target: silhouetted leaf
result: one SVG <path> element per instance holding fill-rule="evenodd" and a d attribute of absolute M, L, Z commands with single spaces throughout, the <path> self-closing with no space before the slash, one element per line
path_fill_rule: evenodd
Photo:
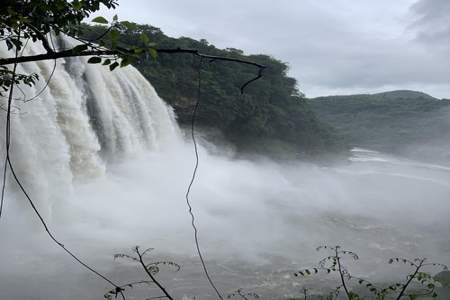
<path fill-rule="evenodd" d="M 99 57 L 92 57 L 88 59 L 88 63 L 92 64 L 96 64 L 101 62 L 103 60 Z"/>
<path fill-rule="evenodd" d="M 107 24 L 109 23 L 104 17 L 100 16 L 97 17 L 92 20 L 92 22 L 102 24 Z"/>

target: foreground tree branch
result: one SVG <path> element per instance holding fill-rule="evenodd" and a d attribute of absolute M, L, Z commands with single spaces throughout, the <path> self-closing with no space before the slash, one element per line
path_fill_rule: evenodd
<path fill-rule="evenodd" d="M 0 58 L 0 65 L 6 65 L 18 63 L 30 62 L 46 60 L 52 60 L 61 58 L 65 58 L 79 56 L 89 56 L 112 55 L 117 55 L 122 54 L 125 52 L 129 52 L 131 55 L 131 51 L 126 49 L 114 50 L 87 50 L 79 52 L 73 48 L 71 49 L 57 52 L 53 52 L 42 54 L 26 56 L 6 58 Z M 257 67 L 264 70 L 266 66 L 250 61 L 234 58 L 210 55 L 204 54 L 194 49 L 175 48 L 173 49 L 160 49 L 158 48 L 154 50 L 158 53 L 167 53 L 171 54 L 178 53 L 182 53 L 193 54 L 193 55 L 214 61 L 216 60 L 225 61 L 235 62 L 250 65 Z"/>
<path fill-rule="evenodd" d="M 0 58 L 0 66 L 29 62 L 48 60 L 53 60 L 63 58 L 86 56 L 103 56 L 107 55 L 111 56 L 130 55 L 134 55 L 133 51 L 125 48 L 118 48 L 114 50 L 96 48 L 88 50 L 79 51 L 79 48 L 75 47 L 74 48 L 67 50 L 56 52 L 51 51 L 44 54 L 5 58 Z M 258 68 L 258 75 L 244 83 L 240 88 L 241 93 L 243 94 L 246 87 L 251 83 L 262 77 L 262 73 L 266 66 L 251 61 L 235 58 L 220 56 L 210 55 L 202 53 L 195 49 L 173 48 L 174 49 L 155 48 L 154 50 L 158 53 L 175 54 L 179 53 L 184 54 L 190 54 L 201 58 L 210 60 L 211 62 L 216 61 L 222 61 L 233 62 L 253 66 Z M 91 47 L 93 45 L 85 45 Z"/>
<path fill-rule="evenodd" d="M 156 284 L 159 289 L 164 293 L 165 297 L 171 300 L 173 300 L 173 298 L 165 288 L 159 282 L 153 275 L 151 271 L 147 266 L 143 259 L 143 257 L 145 254 L 145 253 L 147 250 L 143 252 L 140 252 L 139 247 L 136 246 L 134 250 L 138 256 L 139 262 L 143 268 L 146 273 L 152 281 L 155 285 Z"/>
<path fill-rule="evenodd" d="M 415 267 L 415 268 L 414 272 L 410 275 L 409 274 L 409 278 L 407 281 L 403 286 L 401 290 L 396 299 L 396 300 L 400 300 L 402 297 L 406 296 L 405 294 L 407 289 L 411 284 L 414 279 L 416 279 L 416 277 L 420 270 L 423 266 L 425 261 L 425 259 L 420 259 L 418 262 L 418 264 L 413 263 L 413 264 Z"/>
<path fill-rule="evenodd" d="M 10 58 L 4 58 L 0 59 L 0 65 L 6 65 L 18 63 L 33 62 L 45 60 L 52 60 L 61 58 L 65 58 L 83 56 L 106 55 L 117 55 L 121 53 L 119 51 L 107 50 L 88 50 L 80 52 L 73 49 L 56 52 L 34 55 L 17 57 L 17 58 L 12 57 Z"/>
<path fill-rule="evenodd" d="M 115 297 L 117 297 L 118 292 L 125 291 L 126 288 L 132 288 L 133 286 L 145 284 L 154 284 L 163 294 L 163 296 L 158 296 L 150 298 L 147 298 L 147 300 L 152 299 L 159 299 L 166 298 L 170 300 L 174 299 L 172 295 L 168 291 L 159 281 L 156 277 L 156 275 L 160 270 L 160 266 L 164 265 L 167 266 L 175 267 L 175 271 L 179 271 L 181 267 L 177 264 L 173 262 L 169 261 L 165 261 L 145 262 L 144 257 L 147 253 L 153 250 L 153 248 L 149 248 L 143 251 L 140 250 L 139 246 L 135 246 L 132 251 L 136 254 L 136 256 L 123 253 L 115 254 L 113 258 L 123 258 L 131 261 L 136 263 L 140 265 L 150 279 L 151 280 L 146 280 L 131 282 L 125 284 L 119 287 L 122 290 L 113 289 L 107 292 L 104 296 L 105 299 L 111 300 Z"/>

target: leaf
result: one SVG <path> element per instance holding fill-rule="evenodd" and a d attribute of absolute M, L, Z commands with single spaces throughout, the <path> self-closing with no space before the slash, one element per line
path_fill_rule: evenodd
<path fill-rule="evenodd" d="M 117 14 L 113 16 L 113 21 L 116 22 L 118 21 L 118 15 Z"/>
<path fill-rule="evenodd" d="M 115 62 L 109 66 L 110 70 L 111 71 L 112 71 L 119 66 L 119 63 L 117 62 Z"/>
<path fill-rule="evenodd" d="M 157 57 L 157 52 L 154 48 L 150 48 L 148 49 L 150 56 L 154 59 L 158 58 Z"/>
<path fill-rule="evenodd" d="M 107 60 L 103 60 L 105 61 L 101 64 L 104 65 L 108 65 L 112 62 L 111 61 L 110 59 L 105 59 Z"/>
<path fill-rule="evenodd" d="M 84 44 L 80 45 L 78 45 L 73 48 L 72 51 L 76 53 L 79 53 L 83 51 L 88 49 L 88 45 Z"/>
<path fill-rule="evenodd" d="M 80 10 L 82 8 L 82 4 L 77 0 L 74 0 L 72 3 L 72 5 L 75 11 L 76 10 Z"/>
<path fill-rule="evenodd" d="M 99 57 L 92 57 L 88 59 L 88 63 L 91 64 L 96 64 L 101 62 L 103 60 Z"/>
<path fill-rule="evenodd" d="M 132 62 L 130 57 L 126 57 L 122 59 L 120 65 L 121 68 L 128 66 Z"/>
<path fill-rule="evenodd" d="M 143 51 L 143 49 L 142 48 L 134 47 L 132 50 L 133 53 L 137 55 L 141 54 Z"/>
<path fill-rule="evenodd" d="M 102 24 L 106 24 L 110 23 L 104 18 L 105 17 L 99 16 L 95 18 L 94 18 L 91 22 Z"/>
<path fill-rule="evenodd" d="M 150 40 L 148 36 L 143 31 L 140 36 L 140 40 L 146 45 L 150 43 Z"/>
<path fill-rule="evenodd" d="M 12 39 L 11 41 L 18 50 L 20 50 L 22 45 L 22 44 L 21 40 L 17 39 Z"/>
<path fill-rule="evenodd" d="M 123 21 L 119 23 L 125 27 L 125 28 L 129 30 L 133 30 L 137 29 L 137 25 L 138 24 L 127 21 Z"/>
<path fill-rule="evenodd" d="M 10 40 L 6 40 L 6 42 L 8 50 L 11 50 L 13 48 L 13 44 Z"/>

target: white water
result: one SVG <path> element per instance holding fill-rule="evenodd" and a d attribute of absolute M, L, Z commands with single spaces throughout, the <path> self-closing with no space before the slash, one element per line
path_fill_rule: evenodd
<path fill-rule="evenodd" d="M 153 88 L 136 69 L 131 67 L 111 72 L 107 68 L 86 64 L 85 58 L 73 58 L 57 61 L 57 66 L 50 84 L 39 97 L 31 101 L 27 101 L 42 90 L 53 69 L 53 61 L 19 64 L 18 73 L 28 74 L 37 73 L 41 79 L 38 85 L 31 87 L 24 85 L 20 86 L 23 93 L 17 89 L 14 95 L 15 99 L 12 121 L 12 158 L 21 177 L 25 181 L 44 213 L 50 214 L 53 207 L 61 202 L 61 196 L 72 195 L 73 181 L 87 181 L 104 175 L 106 162 L 130 157 L 144 151 L 157 151 L 180 139 L 178 130 L 172 110 L 157 95 Z M 26 49 L 25 55 L 41 53 L 42 49 L 34 43 Z M 67 40 L 59 40 L 60 47 L 66 48 L 74 42 Z M 2 47 L 0 54 L 3 58 L 12 55 Z M 7 99 L 2 97 L 2 107 L 7 107 Z M 5 124 L 5 113 L 2 113 L 0 123 Z M 3 129 L 0 138 L 4 140 Z M 0 150 L 4 154 L 4 144 Z"/>
<path fill-rule="evenodd" d="M 158 248 L 154 258 L 168 257 L 184 266 L 174 282 L 172 274 L 165 274 L 165 283 L 178 295 L 201 295 L 203 299 L 211 295 L 198 265 L 184 195 L 194 164 L 193 146 L 181 137 L 171 109 L 158 97 L 149 83 L 132 67 L 112 72 L 101 66 L 86 65 L 83 59 L 58 60 L 57 69 L 48 89 L 35 101 L 27 103 L 16 102 L 19 108 L 13 116 L 12 157 L 20 176 L 59 239 L 68 247 L 116 280 L 140 279 L 136 270 L 112 260 L 112 254 L 125 251 L 135 245 Z M 191 196 L 200 232 L 201 244 L 220 289 L 225 292 L 242 287 L 252 288 L 263 293 L 270 287 L 280 295 L 289 293 L 296 281 L 285 277 L 294 269 L 310 266 L 321 256 L 313 250 L 320 244 L 340 244 L 361 254 L 364 260 L 355 270 L 365 275 L 380 276 L 390 270 L 380 264 L 391 256 L 425 256 L 442 263 L 449 263 L 450 251 L 450 170 L 446 167 L 413 162 L 362 149 L 355 149 L 351 161 L 335 167 L 324 167 L 298 162 L 283 164 L 260 160 L 256 161 L 234 160 L 221 156 L 208 154 L 206 147 L 200 147 L 200 170 Z M 26 202 L 10 179 L 4 218 L 0 222 L 1 245 L 0 256 L 0 299 L 100 299 L 109 285 L 89 274 L 52 244 L 42 231 Z M 43 80 L 50 75 L 53 61 L 22 65 L 20 72 L 37 72 Z M 37 93 L 43 85 L 42 79 L 36 88 L 21 87 L 29 97 Z M 29 51 L 40 51 L 34 44 Z M 14 97 L 23 97 L 19 91 Z M 8 56 L 2 49 L 0 55 Z M 4 123 L 4 112 L 0 121 Z"/>

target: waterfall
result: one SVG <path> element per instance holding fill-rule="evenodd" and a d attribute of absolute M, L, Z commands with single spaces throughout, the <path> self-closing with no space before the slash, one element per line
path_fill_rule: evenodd
<path fill-rule="evenodd" d="M 54 74 L 47 88 L 33 101 L 23 102 L 40 93 L 53 70 L 54 60 L 20 64 L 18 73 L 40 75 L 38 85 L 31 87 L 21 85 L 15 90 L 12 123 L 11 159 L 22 182 L 55 234 L 66 246 L 95 267 L 123 283 L 136 276 L 136 269 L 112 260 L 113 253 L 128 253 L 128 248 L 137 245 L 157 248 L 150 260 L 172 260 L 183 264 L 180 274 L 162 273 L 163 281 L 179 300 L 185 295 L 209 299 L 210 288 L 200 276 L 190 219 L 185 202 L 185 193 L 195 162 L 192 144 L 183 141 L 172 110 L 158 96 L 153 88 L 134 67 L 128 67 L 111 71 L 105 66 L 87 64 L 86 58 L 58 59 Z M 236 159 L 207 151 L 207 142 L 199 138 L 200 163 L 191 198 L 203 251 L 215 280 L 223 291 L 257 286 L 266 299 L 282 298 L 292 291 L 298 293 L 298 287 L 279 270 L 296 270 L 315 264 L 319 257 L 314 249 L 322 244 L 342 245 L 361 254 L 362 260 L 356 273 L 375 275 L 385 281 L 390 270 L 383 262 L 389 257 L 428 257 L 439 263 L 450 264 L 449 220 L 450 170 L 445 166 L 424 164 L 365 149 L 353 149 L 351 158 L 342 165 L 317 165 L 301 161 L 276 162 L 262 158 Z M 98 299 L 109 287 L 82 268 L 51 242 L 40 224 L 34 226 L 35 216 L 11 179 L 7 186 L 6 209 L 0 223 L 1 248 L 0 254 L 0 299 Z M 38 44 L 29 44 L 23 55 L 41 54 L 43 50 Z M 71 39 L 60 37 L 57 42 L 60 48 L 74 47 Z M 10 57 L 13 52 L 0 47 L 0 57 Z M 0 109 L 0 122 L 5 123 L 6 112 Z M 0 97 L 0 105 L 4 110 L 8 99 Z M 0 153 L 4 159 L 4 142 L 0 142 Z M 5 139 L 3 126 L 0 135 L 1 141 Z"/>
<path fill-rule="evenodd" d="M 17 69 L 17 73 L 28 74 L 36 73 L 40 78 L 35 86 L 20 85 L 15 88 L 13 109 L 11 120 L 11 158 L 18 174 L 31 194 L 38 199 L 39 207 L 48 212 L 56 200 L 72 190 L 72 182 L 103 175 L 108 162 L 132 156 L 146 150 L 161 150 L 179 139 L 179 133 L 172 108 L 165 104 L 148 81 L 133 67 L 118 68 L 112 72 L 106 66 L 87 64 L 87 58 L 75 57 L 55 61 L 49 60 L 20 64 Z M 22 55 L 31 55 L 45 52 L 39 44 L 29 42 Z M 74 41 L 66 37 L 59 36 L 57 42 L 59 48 L 74 47 Z M 14 54 L 1 45 L 0 56 L 9 57 Z M 3 95 L 0 101 L 1 106 L 5 111 L 7 106 L 7 95 Z M 0 123 L 6 124 L 6 112 L 0 111 Z M 5 145 L 2 141 L 0 151 L 3 160 L 5 152 Z M 45 89 L 46 82 L 51 75 L 56 62 L 56 66 L 53 76 Z M 3 129 L 0 133 L 0 140 L 5 141 L 5 134 Z M 41 94 L 33 100 L 29 101 L 43 90 Z"/>

